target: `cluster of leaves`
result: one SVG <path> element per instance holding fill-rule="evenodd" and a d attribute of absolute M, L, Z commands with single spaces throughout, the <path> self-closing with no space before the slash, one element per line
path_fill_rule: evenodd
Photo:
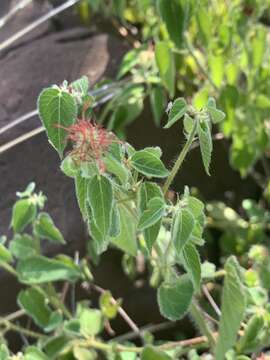
<path fill-rule="evenodd" d="M 220 107 L 227 113 L 226 120 L 219 126 L 225 137 L 232 137 L 231 154 L 231 165 L 245 177 L 269 146 L 269 132 L 268 115 L 270 106 L 269 97 L 269 70 L 267 40 L 269 33 L 267 22 L 269 1 L 232 0 L 228 3 L 220 2 L 185 0 L 114 0 L 110 1 L 100 0 L 86 0 L 80 5 L 82 16 L 91 20 L 91 12 L 98 12 L 109 19 L 118 19 L 119 27 L 124 27 L 126 39 L 133 38 L 132 44 L 136 46 L 124 56 L 118 75 L 118 79 L 128 74 L 132 77 L 132 84 L 128 86 L 128 96 L 125 88 L 106 108 L 104 115 L 120 134 L 123 128 L 138 116 L 142 109 L 142 100 L 149 95 L 155 122 L 159 126 L 168 98 L 173 98 L 176 92 L 192 98 L 197 109 L 206 105 L 208 97 L 214 94 Z M 90 9 L 90 13 L 84 13 Z"/>
<path fill-rule="evenodd" d="M 25 336 L 37 340 L 33 345 L 24 347 L 21 354 L 11 356 L 3 336 L 0 351 L 0 359 L 79 359 L 97 359 L 101 351 L 108 359 L 139 359 L 146 360 L 157 359 L 166 360 L 180 358 L 186 355 L 193 360 L 199 356 L 193 347 L 199 339 L 158 344 L 153 339 L 142 335 L 143 347 L 138 347 L 133 344 L 102 340 L 102 332 L 110 327 L 109 321 L 123 312 L 120 301 L 115 301 L 109 291 L 101 290 L 99 308 L 93 308 L 87 298 L 69 305 L 65 298 L 70 289 L 74 289 L 75 284 L 82 285 L 84 289 L 100 289 L 94 282 L 90 267 L 109 246 L 117 247 L 122 250 L 126 259 L 134 259 L 138 254 L 143 255 L 152 271 L 150 284 L 157 289 L 157 302 L 162 316 L 174 322 L 189 313 L 203 336 L 199 344 L 217 359 L 250 359 L 247 355 L 258 352 L 269 345 L 270 321 L 270 309 L 267 297 L 269 269 L 269 259 L 266 248 L 252 247 L 248 255 L 253 268 L 246 270 L 239 265 L 237 259 L 232 256 L 227 259 L 223 269 L 216 272 L 214 265 L 207 262 L 201 263 L 199 248 L 204 244 L 203 233 L 206 220 L 204 205 L 199 199 L 191 195 L 187 186 L 182 195 L 167 196 L 173 181 L 194 141 L 199 141 L 205 171 L 209 173 L 212 148 L 211 125 L 223 120 L 224 113 L 217 109 L 214 99 L 210 98 L 205 107 L 198 111 L 181 98 L 175 99 L 169 111 L 166 129 L 183 119 L 186 141 L 172 169 L 168 170 L 161 160 L 162 152 L 159 147 L 149 147 L 137 151 L 129 144 L 119 140 L 113 134 L 90 121 L 93 101 L 88 95 L 88 80 L 84 77 L 74 82 L 45 89 L 40 95 L 38 102 L 39 112 L 50 142 L 60 155 L 62 171 L 74 180 L 78 204 L 89 232 L 88 257 L 74 259 L 62 254 L 51 258 L 41 254 L 41 241 L 47 240 L 63 245 L 65 240 L 49 215 L 42 211 L 46 199 L 42 193 L 34 194 L 34 184 L 30 184 L 24 192 L 17 194 L 19 198 L 13 208 L 11 224 L 15 236 L 8 244 L 3 236 L 0 245 L 0 266 L 17 278 L 25 287 L 19 294 L 17 302 L 21 310 L 0 319 L 0 334 L 16 330 Z M 202 290 L 207 291 L 220 276 L 225 277 L 221 301 L 221 309 L 215 314 L 204 310 Z M 13 321 L 27 314 L 40 330 L 36 331 L 34 327 L 25 327 Z M 245 205 L 251 217 L 257 216 L 249 208 Z M 66 145 L 71 146 L 71 151 L 65 152 Z M 59 285 L 64 283 L 64 290 L 60 292 Z M 214 301 L 208 293 L 208 299 L 212 305 Z"/>

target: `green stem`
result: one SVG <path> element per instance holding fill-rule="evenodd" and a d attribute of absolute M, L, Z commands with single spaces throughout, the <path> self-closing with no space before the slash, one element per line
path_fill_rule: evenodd
<path fill-rule="evenodd" d="M 188 152 L 189 151 L 195 136 L 197 128 L 197 123 L 196 119 L 195 119 L 193 127 L 186 142 L 177 159 L 163 187 L 163 193 L 166 194 L 169 189 L 170 186 L 173 181 L 183 162 Z"/>
<path fill-rule="evenodd" d="M 17 273 L 13 267 L 7 263 L 3 261 L 0 261 L 0 267 L 1 267 L 11 274 L 17 277 Z"/>
<path fill-rule="evenodd" d="M 72 319 L 72 315 L 66 307 L 64 303 L 62 303 L 58 296 L 58 295 L 54 287 L 51 283 L 49 283 L 46 288 L 47 292 L 43 291 L 43 289 L 41 290 L 45 293 L 44 294 L 47 298 L 48 296 L 51 303 L 57 311 L 59 308 L 68 319 Z"/>
<path fill-rule="evenodd" d="M 214 349 L 215 345 L 215 340 L 213 336 L 212 332 L 206 320 L 197 304 L 193 301 L 193 302 L 190 307 L 190 313 L 195 322 L 199 329 L 201 333 L 207 337 L 209 344 L 212 349 Z"/>
<path fill-rule="evenodd" d="M 10 330 L 20 333 L 24 334 L 25 335 L 30 337 L 40 339 L 38 338 L 44 337 L 44 335 L 40 333 L 29 330 L 22 327 L 18 325 L 16 325 L 5 319 L 1 318 L 0 317 L 0 322 L 6 327 L 7 331 Z"/>

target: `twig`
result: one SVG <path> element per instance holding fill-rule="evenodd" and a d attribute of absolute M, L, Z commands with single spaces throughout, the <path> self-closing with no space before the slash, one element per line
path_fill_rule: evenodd
<path fill-rule="evenodd" d="M 7 330 L 17 331 L 15 332 L 21 333 L 29 337 L 36 338 L 40 338 L 44 336 L 43 334 L 26 329 L 18 325 L 16 325 L 6 319 L 2 318 L 0 318 L 1 325 L 2 324 L 6 326 Z"/>
<path fill-rule="evenodd" d="M 221 312 L 217 304 L 216 303 L 208 290 L 207 286 L 206 285 L 202 285 L 202 289 L 204 294 L 212 307 L 216 313 L 219 317 L 221 316 Z"/>
<path fill-rule="evenodd" d="M 125 321 L 133 331 L 141 337 L 141 333 L 139 328 L 136 324 L 130 317 L 126 312 L 121 306 L 119 306 L 118 311 L 119 314 Z M 91 285 L 93 288 L 94 289 L 101 294 L 105 293 L 106 291 L 106 290 L 97 285 L 91 284 Z M 111 298 L 111 302 L 114 304 L 118 304 L 118 303 L 112 296 Z"/>
<path fill-rule="evenodd" d="M 0 19 L 0 28 L 2 28 L 11 18 L 15 16 L 16 13 L 25 7 L 33 1 L 34 0 L 22 0 L 18 3 L 13 7 L 12 7 L 10 11 Z"/>
<path fill-rule="evenodd" d="M 21 38 L 31 31 L 33 30 L 51 18 L 70 7 L 79 2 L 81 0 L 68 0 L 68 1 L 61 5 L 53 9 L 46 14 L 42 16 L 38 19 L 27 26 L 13 35 L 9 38 L 1 43 L 0 46 L 0 52 L 2 51 Z"/>

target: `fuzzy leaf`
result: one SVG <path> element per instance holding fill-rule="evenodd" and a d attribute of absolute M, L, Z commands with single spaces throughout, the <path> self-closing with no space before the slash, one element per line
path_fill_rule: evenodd
<path fill-rule="evenodd" d="M 157 184 L 150 182 L 145 182 L 141 185 L 139 193 L 139 205 L 141 213 L 142 213 L 146 210 L 148 202 L 154 197 L 158 197 L 164 200 L 162 192 L 160 188 Z M 144 236 L 147 248 L 149 252 L 151 252 L 153 244 L 154 244 L 157 238 L 160 229 L 161 223 L 161 221 L 158 221 L 157 223 L 148 228 L 144 230 Z"/>
<path fill-rule="evenodd" d="M 189 210 L 184 208 L 180 208 L 175 215 L 173 222 L 172 233 L 172 239 L 176 252 L 176 256 L 180 256 L 183 248 L 187 243 L 190 240 L 193 229 L 194 231 L 195 223 L 194 217 L 192 214 Z"/>
<path fill-rule="evenodd" d="M 79 268 L 73 264 L 68 264 L 60 260 L 50 259 L 46 257 L 42 256 L 34 256 L 19 261 L 17 267 L 17 271 L 19 276 L 19 280 L 24 283 L 39 284 L 54 281 L 63 280 L 67 280 L 69 281 L 77 279 L 81 276 Z"/>
<path fill-rule="evenodd" d="M 10 243 L 9 246 L 10 250 L 13 255 L 14 256 L 19 259 L 25 259 L 34 255 L 36 255 L 36 250 L 34 246 L 34 243 L 33 238 L 26 234 L 21 235 L 17 234 L 16 234 L 14 238 Z"/>
<path fill-rule="evenodd" d="M 193 286 L 191 281 L 187 275 L 183 275 L 170 283 L 163 282 L 158 291 L 158 302 L 160 311 L 163 316 L 171 321 L 175 321 L 181 319 L 187 312 L 191 302 L 193 294 Z"/>
<path fill-rule="evenodd" d="M 210 175 L 209 170 L 209 168 L 211 160 L 211 156 L 213 148 L 212 139 L 211 134 L 210 127 L 207 121 L 203 121 L 202 123 L 198 123 L 198 133 L 200 146 L 201 154 L 205 170 L 208 175 Z"/>
<path fill-rule="evenodd" d="M 150 227 L 155 224 L 160 220 L 164 213 L 165 208 L 165 204 L 163 200 L 159 197 L 154 197 L 156 198 L 153 198 L 148 202 L 146 210 L 143 212 L 140 218 L 138 226 L 138 230 L 143 230 Z"/>
<path fill-rule="evenodd" d="M 222 296 L 221 317 L 219 323 L 219 334 L 215 351 L 215 360 L 224 360 L 226 352 L 236 344 L 237 334 L 240 328 L 241 322 L 243 318 L 246 306 L 246 300 L 245 291 L 239 275 L 239 266 L 235 257 L 231 256 L 226 262 L 225 267 L 226 274 Z"/>
<path fill-rule="evenodd" d="M 86 218 L 86 206 L 87 192 L 89 179 L 85 178 L 78 174 L 75 178 L 75 185 L 76 195 L 79 207 L 81 212 L 84 219 Z"/>
<path fill-rule="evenodd" d="M 34 224 L 34 230 L 35 234 L 41 238 L 49 240 L 53 242 L 62 243 L 60 244 L 65 244 L 65 240 L 64 240 L 63 236 L 59 230 L 55 225 L 52 219 L 49 214 L 43 212 L 39 214 L 37 219 Z"/>
<path fill-rule="evenodd" d="M 15 233 L 16 232 L 22 232 L 28 224 L 29 224 L 35 219 L 36 213 L 36 205 L 30 200 L 32 199 L 22 199 L 17 201 L 13 207 L 11 225 Z"/>
<path fill-rule="evenodd" d="M 89 86 L 89 80 L 87 76 L 83 76 L 77 80 L 71 83 L 72 90 L 73 89 L 82 96 L 84 96 L 88 94 Z"/>
<path fill-rule="evenodd" d="M 180 119 L 184 116 L 187 110 L 187 106 L 186 102 L 183 98 L 179 98 L 174 101 L 170 110 L 167 124 L 163 127 L 166 129 L 170 128 L 173 125 Z"/>
<path fill-rule="evenodd" d="M 111 225 L 112 210 L 113 200 L 113 194 L 111 182 L 105 177 L 101 175 L 96 175 L 89 181 L 88 185 L 87 198 L 90 205 L 94 223 L 96 224 L 97 228 L 105 240 L 105 238 L 109 233 Z"/>
<path fill-rule="evenodd" d="M 156 154 L 153 151 L 145 149 L 144 150 L 138 151 L 134 154 L 131 156 L 130 161 L 133 168 L 144 175 L 150 177 L 155 177 L 162 178 L 167 177 L 169 173 L 162 162 Z"/>
<path fill-rule="evenodd" d="M 63 152 L 65 148 L 66 144 L 66 131 L 61 127 L 68 127 L 74 123 L 77 115 L 77 107 L 75 99 L 69 93 L 58 88 L 48 88 L 42 91 L 38 99 L 38 105 L 39 115 L 46 130 L 49 140 L 53 146 L 58 152 L 61 158 L 63 156 Z"/>
<path fill-rule="evenodd" d="M 153 88 L 150 94 L 150 100 L 151 108 L 156 126 L 158 126 L 160 125 L 160 121 L 162 116 L 165 111 L 166 103 L 166 99 L 163 88 L 161 86 L 157 86 Z"/>
<path fill-rule="evenodd" d="M 112 243 L 125 252 L 133 256 L 137 256 L 137 251 L 136 228 L 136 224 L 133 217 L 126 209 L 122 204 L 119 204 L 118 206 L 120 218 L 120 233 L 118 236 L 111 239 Z"/>
<path fill-rule="evenodd" d="M 201 265 L 199 253 L 194 245 L 190 243 L 188 243 L 184 246 L 181 259 L 184 266 L 192 281 L 193 285 L 195 291 L 199 291 L 201 282 Z"/>

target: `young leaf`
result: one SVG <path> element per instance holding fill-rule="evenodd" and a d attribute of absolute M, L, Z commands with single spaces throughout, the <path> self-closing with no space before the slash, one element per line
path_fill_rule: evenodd
<path fill-rule="evenodd" d="M 207 109 L 210 115 L 211 119 L 214 124 L 219 123 L 223 121 L 225 117 L 225 113 L 222 112 L 222 111 L 210 106 L 208 106 Z"/>
<path fill-rule="evenodd" d="M 175 321 L 181 319 L 187 312 L 191 302 L 193 294 L 193 286 L 191 281 L 187 275 L 183 275 L 170 283 L 163 282 L 158 291 L 158 302 L 160 311 L 163 316 L 171 321 Z"/>
<path fill-rule="evenodd" d="M 96 335 L 102 330 L 103 326 L 103 322 L 101 310 L 84 308 L 80 311 L 79 315 L 80 327 L 80 332 L 85 336 L 94 336 Z"/>
<path fill-rule="evenodd" d="M 145 347 L 141 355 L 141 360 L 172 360 L 172 359 L 169 355 L 162 351 L 157 350 L 149 346 Z"/>
<path fill-rule="evenodd" d="M 195 224 L 194 216 L 192 214 L 189 210 L 184 208 L 180 208 L 175 215 L 173 222 L 172 231 L 172 240 L 176 251 L 176 255 L 180 257 L 182 250 L 185 245 L 190 239 L 192 232 L 194 228 Z"/>
<path fill-rule="evenodd" d="M 42 256 L 34 256 L 19 261 L 17 267 L 17 271 L 19 276 L 19 280 L 24 283 L 39 284 L 53 281 L 64 280 L 71 281 L 80 278 L 81 274 L 79 268 L 75 265 L 68 264 L 60 260 L 50 259 L 46 257 Z"/>
<path fill-rule="evenodd" d="M 183 120 L 184 128 L 185 132 L 188 134 L 190 134 L 193 128 L 194 124 L 194 120 L 186 113 L 184 116 L 184 122 Z"/>
<path fill-rule="evenodd" d="M 146 210 L 143 212 L 139 220 L 138 229 L 139 230 L 143 230 L 150 227 L 155 224 L 160 220 L 164 213 L 165 208 L 165 204 L 163 200 L 159 197 L 154 197 L 156 198 L 153 198 L 148 202 Z"/>
<path fill-rule="evenodd" d="M 163 127 L 166 129 L 170 128 L 173 125 L 180 119 L 184 116 L 187 110 L 187 106 L 186 102 L 183 98 L 179 98 L 174 101 L 170 110 L 167 124 Z"/>
<path fill-rule="evenodd" d="M 63 160 L 60 167 L 62 172 L 67 176 L 70 177 L 75 178 L 79 171 L 79 170 L 78 166 L 74 163 L 74 161 L 70 155 L 67 155 Z"/>
<path fill-rule="evenodd" d="M 38 105 L 39 115 L 42 121 L 47 133 L 49 140 L 54 147 L 58 152 L 61 158 L 63 156 L 63 152 L 65 148 L 66 144 L 66 132 L 62 127 L 68 127 L 74 123 L 77 115 L 77 107 L 75 99 L 68 93 L 58 88 L 48 88 L 42 91 L 38 99 Z"/>
<path fill-rule="evenodd" d="M 36 205 L 30 200 L 32 199 L 22 199 L 17 201 L 13 207 L 11 225 L 15 233 L 16 232 L 22 232 L 28 224 L 29 224 L 35 219 L 36 215 Z"/>
<path fill-rule="evenodd" d="M 21 235 L 17 234 L 16 234 L 13 240 L 10 242 L 9 247 L 10 250 L 13 255 L 14 256 L 19 259 L 25 259 L 34 255 L 36 255 L 36 250 L 34 246 L 33 238 L 26 234 Z"/>
<path fill-rule="evenodd" d="M 94 223 L 96 224 L 97 228 L 104 238 L 108 235 L 110 230 L 111 224 L 112 211 L 113 199 L 113 194 L 111 182 L 105 177 L 101 175 L 96 175 L 89 181 L 87 195 L 87 199 L 91 208 Z"/>
<path fill-rule="evenodd" d="M 202 122 L 198 123 L 198 133 L 200 146 L 201 154 L 205 170 L 208 175 L 210 175 L 209 170 L 209 168 L 211 160 L 211 156 L 213 147 L 211 134 L 210 127 L 207 121 L 203 120 Z"/>
<path fill-rule="evenodd" d="M 74 90 L 82 96 L 84 96 L 88 94 L 89 86 L 89 80 L 87 76 L 82 76 L 81 78 L 71 83 L 71 86 L 73 90 Z"/>
<path fill-rule="evenodd" d="M 150 93 L 150 100 L 151 108 L 156 126 L 160 126 L 160 121 L 162 116 L 165 111 L 166 105 L 166 99 L 163 88 L 160 86 L 156 86 L 155 88 L 154 86 Z"/>
<path fill-rule="evenodd" d="M 41 238 L 49 240 L 53 242 L 57 242 L 63 244 L 65 244 L 65 240 L 64 240 L 63 236 L 57 227 L 55 226 L 53 221 L 49 214 L 43 212 L 39 214 L 37 219 L 34 223 L 34 233 Z"/>
<path fill-rule="evenodd" d="M 162 162 L 156 154 L 149 150 L 145 149 L 145 150 L 138 151 L 130 157 L 130 162 L 133 168 L 144 175 L 150 177 L 155 177 L 162 178 L 167 177 L 169 173 Z"/>
<path fill-rule="evenodd" d="M 188 243 L 183 247 L 182 257 L 181 257 L 183 265 L 190 277 L 192 281 L 193 285 L 195 291 L 199 291 L 201 282 L 201 265 L 199 253 L 194 245 L 190 243 Z"/>
<path fill-rule="evenodd" d="M 222 296 L 221 317 L 219 323 L 219 334 L 215 351 L 215 360 L 223 360 L 227 351 L 235 345 L 237 336 L 244 314 L 246 306 L 246 300 L 245 291 L 239 275 L 239 266 L 235 257 L 231 256 L 226 262 L 225 267 L 226 274 Z"/>
<path fill-rule="evenodd" d="M 157 3 L 158 9 L 162 19 L 166 25 L 169 34 L 171 39 L 179 49 L 183 46 L 182 40 L 184 28 L 185 20 L 185 15 L 183 9 L 179 0 L 158 0 Z"/>
<path fill-rule="evenodd" d="M 248 353 L 253 352 L 257 348 L 260 343 L 260 341 L 259 337 L 262 329 L 263 329 L 264 325 L 264 319 L 262 315 L 263 314 L 254 314 L 249 320 L 245 329 L 243 336 L 241 337 L 237 346 L 237 349 L 239 353 Z"/>
<path fill-rule="evenodd" d="M 150 200 L 155 197 L 158 197 L 164 200 L 162 192 L 160 188 L 157 184 L 150 182 L 145 182 L 141 185 L 139 193 L 139 205 L 141 213 L 141 214 L 145 211 Z M 148 228 L 144 230 L 144 236 L 147 248 L 149 252 L 150 253 L 151 253 L 152 247 L 156 240 L 159 233 L 160 228 L 161 224 L 161 220 L 160 219 L 157 223 Z"/>
<path fill-rule="evenodd" d="M 157 66 L 158 67 L 161 79 L 164 85 L 168 91 L 171 99 L 174 97 L 175 89 L 175 64 L 173 55 L 171 50 L 167 42 L 163 41 L 157 43 L 155 49 L 155 55 Z"/>

